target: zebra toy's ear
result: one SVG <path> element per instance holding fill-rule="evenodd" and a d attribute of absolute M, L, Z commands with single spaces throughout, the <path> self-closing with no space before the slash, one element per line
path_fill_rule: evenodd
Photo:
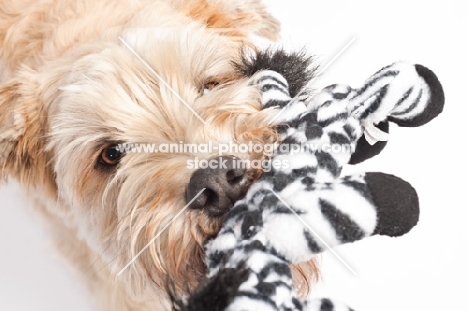
<path fill-rule="evenodd" d="M 359 163 L 380 153 L 385 146 L 388 138 L 388 120 L 400 126 L 413 127 L 424 125 L 433 119 L 442 112 L 444 105 L 444 94 L 443 89 L 436 75 L 429 69 L 421 65 L 415 65 L 399 62 L 383 68 L 368 79 L 363 86 L 350 92 L 349 96 L 352 112 L 357 115 L 364 127 L 364 136 L 360 138 L 357 144 L 355 153 L 351 157 L 349 164 Z M 373 111 L 369 114 L 364 114 L 360 111 Z"/>

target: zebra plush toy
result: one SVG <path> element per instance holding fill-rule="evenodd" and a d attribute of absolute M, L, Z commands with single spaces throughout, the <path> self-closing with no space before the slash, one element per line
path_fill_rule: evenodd
<path fill-rule="evenodd" d="M 244 198 L 236 203 L 226 218 L 223 226 L 217 237 L 207 242 L 205 247 L 208 279 L 187 298 L 176 303 L 184 311 L 343 311 L 352 309 L 328 299 L 299 299 L 293 287 L 290 265 L 310 260 L 315 255 L 337 245 L 357 241 L 372 235 L 402 236 L 418 223 L 419 209 L 417 194 L 411 185 L 398 177 L 378 172 L 341 176 L 342 167 L 347 164 L 360 162 L 380 152 L 383 141 L 388 138 L 388 121 L 407 127 L 424 125 L 442 111 L 444 100 L 442 87 L 433 72 L 423 66 L 404 63 L 396 63 L 382 69 L 370 77 L 361 87 L 354 89 L 346 85 L 330 85 L 314 96 L 291 99 L 287 80 L 278 71 L 266 70 L 258 71 L 251 79 L 263 92 L 263 108 L 278 106 L 281 110 L 275 120 L 281 142 L 270 160 L 289 164 L 274 166 L 253 184 Z"/>

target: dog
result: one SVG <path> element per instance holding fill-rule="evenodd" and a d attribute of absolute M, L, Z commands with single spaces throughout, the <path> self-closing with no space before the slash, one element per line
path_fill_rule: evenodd
<path fill-rule="evenodd" d="M 261 168 L 198 169 L 186 166 L 190 159 L 208 160 L 217 157 L 219 152 L 129 152 L 118 147 L 130 143 L 218 145 L 226 142 L 267 144 L 276 141 L 275 129 L 269 122 L 277 111 L 273 108 L 261 110 L 261 92 L 249 83 L 249 77 L 261 69 L 274 69 L 289 77 L 293 95 L 303 87 L 310 59 L 299 53 L 261 52 L 254 44 L 253 35 L 276 41 L 280 30 L 279 22 L 269 14 L 260 0 L 82 0 L 1 0 L 0 6 L 0 175 L 3 180 L 17 179 L 27 192 L 45 223 L 58 250 L 77 272 L 95 297 L 97 309 L 120 311 L 173 310 L 169 286 L 179 295 L 186 295 L 205 279 L 203 243 L 218 233 L 225 214 L 261 174 Z M 297 289 L 306 295 L 318 272 L 314 261 L 293 266 Z M 221 159 L 260 160 L 266 157 L 265 152 L 237 151 L 220 155 Z"/>

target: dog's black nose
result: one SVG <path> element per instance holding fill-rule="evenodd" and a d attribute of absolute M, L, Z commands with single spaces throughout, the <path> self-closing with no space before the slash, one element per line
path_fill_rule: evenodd
<path fill-rule="evenodd" d="M 247 187 L 247 175 L 241 159 L 231 156 L 223 156 L 206 161 L 208 168 L 200 168 L 195 171 L 192 176 L 186 190 L 186 201 L 189 202 L 204 188 L 206 189 L 190 204 L 190 208 L 195 209 L 203 209 L 212 216 L 220 216 L 228 212 L 237 200 L 244 195 Z"/>

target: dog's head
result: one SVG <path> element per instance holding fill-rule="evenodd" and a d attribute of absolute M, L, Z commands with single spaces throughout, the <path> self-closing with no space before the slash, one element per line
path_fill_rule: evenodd
<path fill-rule="evenodd" d="M 249 83 L 249 78 L 256 70 L 269 68 L 283 57 L 282 67 L 306 65 L 307 60 L 301 58 L 300 63 L 284 63 L 287 56 L 280 54 L 260 54 L 252 58 L 246 58 L 239 43 L 197 24 L 156 29 L 133 29 L 122 34 L 122 42 L 118 40 L 85 45 L 71 55 L 47 63 L 39 70 L 22 69 L 10 83 L 2 86 L 0 98 L 0 161 L 3 177 L 14 176 L 30 187 L 43 188 L 55 202 L 50 211 L 60 217 L 109 266 L 110 271 L 133 284 L 147 284 L 142 280 L 151 280 L 162 288 L 168 275 L 181 291 L 191 287 L 204 277 L 203 242 L 218 233 L 224 215 L 261 173 L 260 167 L 235 167 L 231 159 L 247 162 L 264 159 L 264 150 L 253 148 L 247 150 L 231 146 L 272 143 L 276 136 L 269 122 L 276 113 L 274 109 L 261 110 L 261 91 Z M 218 159 L 220 155 L 229 160 L 227 166 L 203 170 L 203 161 Z M 220 154 L 221 143 L 233 147 Z M 295 55 L 289 59 L 297 61 L 302 57 Z"/>

